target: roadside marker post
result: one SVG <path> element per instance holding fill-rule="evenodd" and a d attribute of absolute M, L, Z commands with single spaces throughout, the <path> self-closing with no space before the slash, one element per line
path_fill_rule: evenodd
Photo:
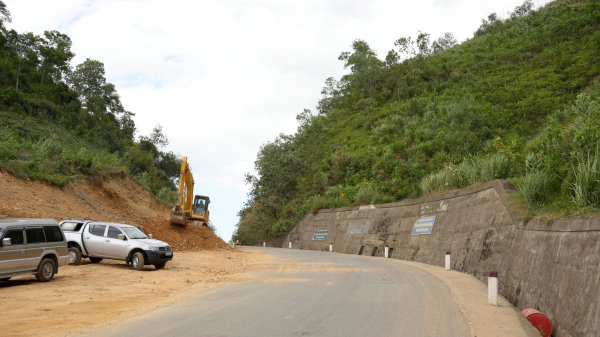
<path fill-rule="evenodd" d="M 293 242 L 289 241 L 289 249 L 292 249 L 292 243 Z"/>
<path fill-rule="evenodd" d="M 266 242 L 263 242 L 263 247 L 266 247 Z"/>
<path fill-rule="evenodd" d="M 445 270 L 449 271 L 451 268 L 450 264 L 451 262 L 450 251 L 447 251 L 445 257 Z"/>
<path fill-rule="evenodd" d="M 489 305 L 497 306 L 498 304 L 498 288 L 497 271 L 489 271 L 488 276 L 488 301 Z"/>
<path fill-rule="evenodd" d="M 389 258 L 389 246 L 387 245 L 385 246 L 385 250 L 384 254 L 385 258 Z"/>
<path fill-rule="evenodd" d="M 333 243 L 330 243 L 329 250 L 329 252 L 333 252 Z"/>

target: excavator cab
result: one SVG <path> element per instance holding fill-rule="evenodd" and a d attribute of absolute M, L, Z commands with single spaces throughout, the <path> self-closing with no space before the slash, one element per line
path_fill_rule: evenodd
<path fill-rule="evenodd" d="M 210 201 L 209 197 L 205 196 L 195 195 L 195 197 L 193 205 L 193 213 L 196 215 L 202 215 L 205 213 L 204 212 L 208 211 L 208 206 L 210 202 Z"/>

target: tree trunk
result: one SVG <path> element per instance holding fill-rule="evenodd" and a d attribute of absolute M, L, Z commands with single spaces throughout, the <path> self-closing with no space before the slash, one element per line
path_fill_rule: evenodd
<path fill-rule="evenodd" d="M 17 77 L 16 84 L 16 90 L 18 90 L 19 86 L 19 80 L 21 67 L 22 55 L 22 46 L 20 46 L 19 49 L 20 53 L 19 54 L 19 61 Z"/>
<path fill-rule="evenodd" d="M 6 63 L 7 65 L 8 58 L 8 54 L 9 54 L 8 50 L 5 49 L 6 54 L 5 55 L 5 60 L 2 70 L 2 72 L 1 76 L 4 80 L 5 75 Z"/>
<path fill-rule="evenodd" d="M 43 81 L 45 73 L 46 66 L 46 62 L 43 63 L 42 72 L 42 76 L 41 80 L 39 93 L 38 96 L 41 96 L 43 85 Z"/>

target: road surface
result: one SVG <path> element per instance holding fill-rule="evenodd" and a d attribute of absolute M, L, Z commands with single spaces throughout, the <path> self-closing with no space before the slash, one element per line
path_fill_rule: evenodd
<path fill-rule="evenodd" d="M 387 259 L 325 252 L 306 251 L 275 248 L 243 248 L 263 250 L 285 263 L 286 267 L 276 272 L 255 274 L 256 281 L 235 283 L 217 288 L 205 293 L 109 326 L 86 331 L 85 336 L 316 336 L 470 336 L 470 330 L 463 315 L 455 302 L 447 286 L 437 278 L 418 268 L 396 264 Z"/>

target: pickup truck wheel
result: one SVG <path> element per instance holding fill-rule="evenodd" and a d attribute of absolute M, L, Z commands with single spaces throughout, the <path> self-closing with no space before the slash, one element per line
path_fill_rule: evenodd
<path fill-rule="evenodd" d="M 8 281 L 12 278 L 11 277 L 8 277 L 4 278 L 0 278 L 0 281 Z"/>
<path fill-rule="evenodd" d="M 142 253 L 141 252 L 137 252 L 133 254 L 132 261 L 132 268 L 139 271 L 143 270 L 144 266 L 144 257 Z"/>
<path fill-rule="evenodd" d="M 154 267 L 157 269 L 162 269 L 164 268 L 166 263 L 158 263 L 153 265 L 155 266 Z"/>
<path fill-rule="evenodd" d="M 37 269 L 36 278 L 39 282 L 49 282 L 54 277 L 56 270 L 56 265 L 53 260 L 46 258 L 42 260 Z"/>
<path fill-rule="evenodd" d="M 75 247 L 72 247 L 68 249 L 69 265 L 78 265 L 81 260 L 82 256 L 81 250 Z"/>
<path fill-rule="evenodd" d="M 89 258 L 92 263 L 98 263 L 102 261 L 103 259 L 104 258 L 90 257 Z"/>

